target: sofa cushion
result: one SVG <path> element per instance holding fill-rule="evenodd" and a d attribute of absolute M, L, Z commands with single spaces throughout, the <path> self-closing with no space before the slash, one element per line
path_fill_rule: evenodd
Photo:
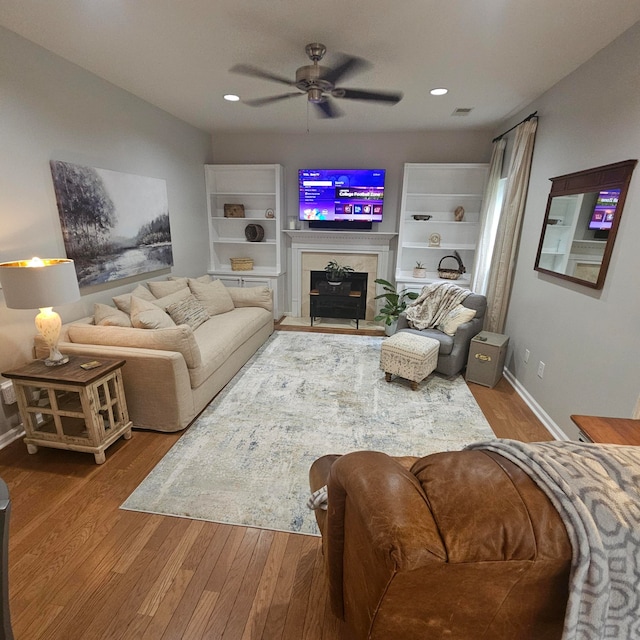
<path fill-rule="evenodd" d="M 185 325 L 162 329 L 143 329 L 119 327 L 109 327 L 72 323 L 67 326 L 67 332 L 69 340 L 74 343 L 149 349 L 178 352 L 184 357 L 187 367 L 191 369 L 199 367 L 202 363 L 200 352 L 193 333 L 190 327 Z"/>
<path fill-rule="evenodd" d="M 168 307 L 189 297 L 191 293 L 188 287 L 185 287 L 171 294 L 150 301 L 152 303 L 165 311 L 166 311 Z"/>
<path fill-rule="evenodd" d="M 131 296 L 133 295 L 144 300 L 152 301 L 156 298 L 147 288 L 142 285 L 138 285 L 132 292 L 113 297 L 112 299 L 117 308 L 128 314 L 131 312 L 130 306 L 131 302 Z"/>
<path fill-rule="evenodd" d="M 132 326 L 129 315 L 117 308 L 100 303 L 94 303 L 94 321 L 96 325 L 130 327 Z"/>
<path fill-rule="evenodd" d="M 269 311 L 273 311 L 273 300 L 272 291 L 267 287 L 258 286 L 254 287 L 225 287 L 231 297 L 235 307 L 241 307 L 256 306 L 261 307 Z"/>
<path fill-rule="evenodd" d="M 440 342 L 439 355 L 445 356 L 451 354 L 454 344 L 454 337 L 448 335 L 434 328 L 435 329 L 425 329 L 421 330 L 413 329 L 401 329 L 401 332 L 407 332 L 426 337 L 432 338 L 437 340 Z"/>
<path fill-rule="evenodd" d="M 206 274 L 193 279 L 203 283 L 208 283 L 212 281 L 212 279 L 210 275 Z M 174 276 L 169 276 L 168 279 L 171 280 L 182 280 L 186 283 L 188 282 L 188 278 L 186 277 Z"/>
<path fill-rule="evenodd" d="M 183 324 L 187 324 L 194 330 L 209 319 L 209 315 L 207 311 L 193 295 L 190 295 L 183 300 L 174 303 L 167 307 L 166 311 L 174 322 L 178 325 Z"/>
<path fill-rule="evenodd" d="M 238 308 L 226 313 L 216 315 L 203 324 L 193 332 L 201 354 L 202 366 L 189 371 L 192 389 L 198 387 L 227 360 L 232 357 L 234 352 L 247 340 L 264 326 L 269 323 L 273 323 L 272 313 L 264 309 L 256 307 L 248 307 L 244 308 Z"/>
<path fill-rule="evenodd" d="M 190 290 L 196 298 L 207 310 L 211 317 L 234 310 L 234 303 L 229 293 L 226 288 L 219 279 L 209 283 L 202 283 L 195 279 L 189 279 L 188 282 Z"/>
<path fill-rule="evenodd" d="M 157 298 L 161 298 L 177 292 L 188 287 L 186 277 L 173 280 L 157 281 L 149 281 L 147 285 L 153 295 Z"/>
<path fill-rule="evenodd" d="M 175 324 L 168 314 L 153 303 L 136 297 L 132 295 L 130 303 L 131 311 L 131 323 L 135 328 L 144 329 L 156 329 L 173 327 Z"/>
<path fill-rule="evenodd" d="M 460 304 L 450 311 L 440 324 L 438 324 L 436 328 L 450 336 L 453 336 L 460 325 L 469 321 L 475 317 L 476 313 L 476 309 L 468 308 Z"/>

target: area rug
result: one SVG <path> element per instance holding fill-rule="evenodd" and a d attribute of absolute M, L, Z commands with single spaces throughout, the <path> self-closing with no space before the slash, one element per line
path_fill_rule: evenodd
<path fill-rule="evenodd" d="M 425 455 L 435 452 L 461 449 L 469 443 L 495 437 L 461 375 L 451 381 L 434 373 L 414 392 L 407 381 L 397 379 L 388 384 L 378 364 L 383 337 L 276 331 L 193 424 L 121 507 L 127 509 L 254 527 L 317 535 L 315 516 L 305 505 L 309 494 L 308 471 L 313 461 L 324 454 L 373 449 L 393 455 Z"/>

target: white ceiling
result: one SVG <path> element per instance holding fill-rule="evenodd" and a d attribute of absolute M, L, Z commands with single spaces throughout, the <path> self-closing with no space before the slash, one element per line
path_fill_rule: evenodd
<path fill-rule="evenodd" d="M 356 0 L 55 0 L 1 0 L 0 24 L 32 41 L 205 131 L 359 132 L 493 127 L 531 102 L 640 19 L 640 0 Z M 297 67 L 309 63 L 303 48 L 310 42 L 322 42 L 329 48 L 324 63 L 331 66 L 338 51 L 363 57 L 373 63 L 373 68 L 341 83 L 350 88 L 403 91 L 404 99 L 395 106 L 340 100 L 345 116 L 336 120 L 319 119 L 302 96 L 258 108 L 222 100 L 223 93 L 236 93 L 246 100 L 288 92 L 287 86 L 227 72 L 234 64 L 247 63 L 293 79 Z M 450 88 L 445 97 L 431 97 L 428 90 L 439 85 Z M 474 108 L 468 117 L 450 115 L 459 108 Z"/>

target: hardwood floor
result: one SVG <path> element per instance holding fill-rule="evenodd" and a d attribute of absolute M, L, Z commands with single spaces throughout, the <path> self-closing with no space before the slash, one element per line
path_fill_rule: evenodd
<path fill-rule="evenodd" d="M 106 451 L 107 463 L 95 466 L 92 455 L 41 448 L 36 455 L 28 455 L 22 441 L 16 441 L 0 452 L 0 475 L 8 485 L 12 502 L 10 538 L 10 587 L 12 620 L 16 640 L 87 640 L 128 639 L 145 640 L 202 639 L 253 640 L 349 640 L 340 622 L 331 615 L 328 604 L 319 538 L 119 510 L 121 504 L 181 435 L 136 431 L 131 441 L 120 440 Z M 495 389 L 469 385 L 497 435 L 530 441 L 552 439 L 504 378 Z"/>

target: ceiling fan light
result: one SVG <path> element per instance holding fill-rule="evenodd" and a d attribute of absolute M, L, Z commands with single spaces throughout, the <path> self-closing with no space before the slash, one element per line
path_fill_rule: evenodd
<path fill-rule="evenodd" d="M 240 99 L 238 95 L 232 94 L 227 94 L 223 96 L 224 100 L 232 102 L 238 102 Z"/>
<path fill-rule="evenodd" d="M 308 101 L 312 103 L 319 103 L 324 101 L 323 93 L 322 89 L 318 88 L 311 88 L 307 90 Z"/>
<path fill-rule="evenodd" d="M 447 89 L 443 87 L 438 87 L 440 88 L 434 88 L 430 90 L 430 94 L 435 96 L 439 96 L 444 95 L 448 93 L 448 89 Z"/>

